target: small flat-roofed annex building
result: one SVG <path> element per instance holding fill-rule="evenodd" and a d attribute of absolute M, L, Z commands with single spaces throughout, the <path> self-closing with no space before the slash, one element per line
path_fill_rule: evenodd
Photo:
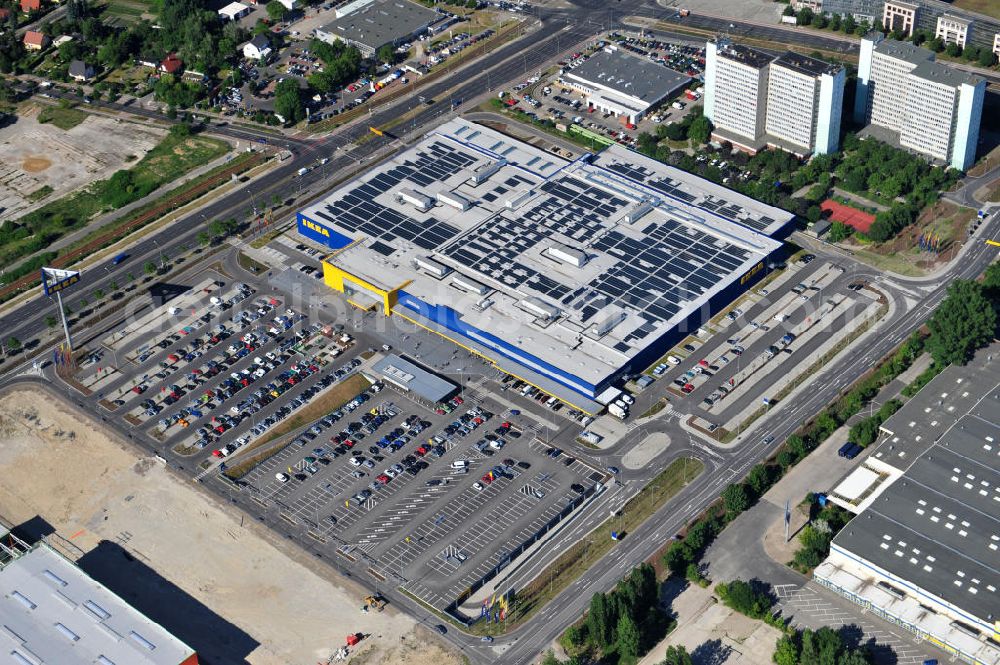
<path fill-rule="evenodd" d="M 355 305 L 403 317 L 470 350 L 500 368 L 589 413 L 597 410 L 594 400 L 622 373 L 645 368 L 688 331 L 698 329 L 708 308 L 730 300 L 765 274 L 769 257 L 782 248 L 771 236 L 782 231 L 793 215 L 615 145 L 600 154 L 570 162 L 484 126 L 457 119 L 443 125 L 406 150 L 298 213 L 298 232 L 334 250 L 323 262 L 325 282 Z"/>
<path fill-rule="evenodd" d="M 192 649 L 89 576 L 76 565 L 43 541 L 29 547 L 4 529 L 0 550 L 0 651 L 7 655 L 4 662 L 36 665 L 198 665 L 198 656 Z"/>
<path fill-rule="evenodd" d="M 251 10 L 249 6 L 239 2 L 232 2 L 217 11 L 221 20 L 226 21 L 230 21 L 237 20 L 249 14 Z"/>
<path fill-rule="evenodd" d="M 380 47 L 389 44 L 394 46 L 406 41 L 424 32 L 433 24 L 444 17 L 440 13 L 407 0 L 375 0 L 348 14 L 340 16 L 330 23 L 316 29 L 315 34 L 317 38 L 330 43 L 339 40 L 354 46 L 366 57 L 373 57 Z"/>
<path fill-rule="evenodd" d="M 576 68 L 567 70 L 563 75 L 563 81 L 587 94 L 588 107 L 622 118 L 629 124 L 635 124 L 644 117 L 647 111 L 678 92 L 691 82 L 687 75 L 627 53 L 611 45 L 604 50 L 593 55 Z"/>
<path fill-rule="evenodd" d="M 390 354 L 377 361 L 371 366 L 370 373 L 374 379 L 389 382 L 407 392 L 411 392 L 415 395 L 430 403 L 439 403 L 444 401 L 456 392 L 457 386 L 433 372 L 407 359 L 395 354 Z"/>

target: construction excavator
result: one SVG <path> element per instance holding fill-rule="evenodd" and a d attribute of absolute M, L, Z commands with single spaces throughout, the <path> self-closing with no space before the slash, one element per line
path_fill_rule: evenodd
<path fill-rule="evenodd" d="M 371 609 L 382 612 L 387 602 L 380 594 L 366 596 L 364 599 L 365 604 L 361 611 L 366 612 Z"/>

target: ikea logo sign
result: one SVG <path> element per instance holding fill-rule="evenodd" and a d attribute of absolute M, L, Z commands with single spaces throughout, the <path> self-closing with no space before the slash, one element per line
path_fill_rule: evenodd
<path fill-rule="evenodd" d="M 301 222 L 302 226 L 315 232 L 323 236 L 328 238 L 330 237 L 330 233 L 329 229 L 302 217 Z"/>

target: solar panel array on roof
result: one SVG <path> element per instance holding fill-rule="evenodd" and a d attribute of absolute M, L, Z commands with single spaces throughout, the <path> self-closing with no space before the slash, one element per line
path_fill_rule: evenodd
<path fill-rule="evenodd" d="M 346 193 L 342 198 L 315 211 L 316 215 L 326 222 L 337 225 L 352 233 L 361 232 L 371 237 L 390 242 L 399 237 L 427 250 L 435 249 L 458 234 L 458 229 L 432 217 L 425 222 L 420 222 L 396 210 L 384 206 L 376 201 L 376 197 L 397 188 L 404 180 L 422 186 L 428 186 L 442 181 L 475 163 L 474 158 L 440 142 L 435 142 L 416 152 L 416 157 L 382 173 Z"/>
<path fill-rule="evenodd" d="M 514 220 L 502 215 L 489 220 L 443 250 L 446 255 L 515 289 L 529 289 L 563 304 L 580 313 L 582 323 L 588 324 L 598 311 L 610 304 L 647 315 L 649 325 L 638 328 L 620 343 L 622 352 L 654 330 L 654 323 L 668 320 L 681 311 L 684 305 L 712 289 L 750 258 L 749 251 L 691 227 L 670 220 L 647 226 L 644 239 L 639 240 L 607 227 L 606 220 L 615 217 L 631 202 L 590 185 L 575 177 L 566 177 L 558 181 L 545 182 L 540 188 L 547 196 L 538 198 Z M 576 246 L 587 247 L 618 259 L 611 268 L 576 291 L 521 263 L 517 257 L 555 236 L 569 238 Z"/>
<path fill-rule="evenodd" d="M 666 178 L 654 177 L 653 173 L 644 167 L 618 162 L 606 165 L 608 169 L 632 179 L 643 183 L 647 186 L 676 199 L 689 203 L 693 202 L 698 198 L 681 188 L 681 183 Z M 710 211 L 723 218 L 762 232 L 777 220 L 765 215 L 753 217 L 744 207 L 713 195 L 708 194 L 697 204 L 700 208 Z"/>

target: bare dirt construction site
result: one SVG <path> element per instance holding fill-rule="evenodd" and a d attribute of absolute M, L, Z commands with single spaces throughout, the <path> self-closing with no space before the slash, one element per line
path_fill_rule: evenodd
<path fill-rule="evenodd" d="M 361 613 L 363 588 L 333 580 L 337 575 L 290 544 L 276 540 L 256 522 L 243 523 L 240 515 L 191 481 L 169 471 L 157 460 L 113 439 L 92 422 L 44 389 L 20 389 L 0 395 L 0 464 L 5 476 L 0 488 L 0 516 L 50 537 L 49 541 L 74 558 L 84 570 L 198 651 L 205 662 L 303 665 L 326 662 L 352 632 L 366 635 L 346 661 L 358 665 L 458 665 L 463 661 L 438 644 L 432 632 L 391 607 L 382 612 Z"/>
<path fill-rule="evenodd" d="M 67 129 L 59 128 L 73 123 L 56 122 L 38 123 L 39 107 L 28 104 L 22 108 L 15 122 L 0 129 L 0 219 L 11 220 L 21 217 L 44 203 L 86 186 L 95 180 L 107 178 L 115 171 L 139 160 L 165 136 L 166 131 L 158 127 L 118 121 L 107 117 L 86 114 L 75 109 L 54 109 L 55 114 L 83 116 L 81 121 Z"/>

